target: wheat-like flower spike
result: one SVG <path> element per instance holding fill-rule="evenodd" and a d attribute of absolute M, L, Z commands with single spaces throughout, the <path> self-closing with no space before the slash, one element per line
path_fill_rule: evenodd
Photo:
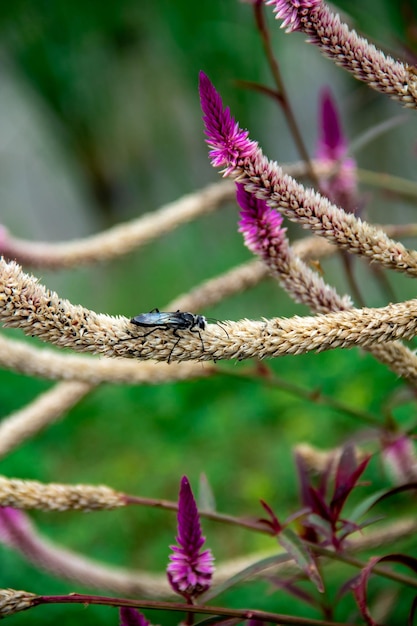
<path fill-rule="evenodd" d="M 124 317 L 115 318 L 90 311 L 60 298 L 40 285 L 36 279 L 25 274 L 16 263 L 0 260 L 0 321 L 7 326 L 21 328 L 25 333 L 62 347 L 109 356 L 127 356 L 144 360 L 154 359 L 159 361 L 176 360 L 206 360 L 262 358 L 327 350 L 336 348 L 365 347 L 401 338 L 410 339 L 417 334 L 417 299 L 376 309 L 363 308 L 312 317 L 275 318 L 261 321 L 242 320 L 238 322 L 227 322 L 227 335 L 215 324 L 208 324 L 202 335 L 184 330 L 177 338 L 169 327 L 145 337 Z"/>
<path fill-rule="evenodd" d="M 127 254 L 174 229 L 182 224 L 215 211 L 229 203 L 233 203 L 235 199 L 234 184 L 230 181 L 222 181 L 203 188 L 195 193 L 189 194 L 152 212 L 89 237 L 65 242 L 35 242 L 14 237 L 4 227 L 0 227 L 0 254 L 7 258 L 16 260 L 21 265 L 55 270 L 106 261 Z M 306 175 L 305 163 L 283 165 L 285 171 L 299 176 Z M 329 168 L 319 163 L 317 165 L 324 177 L 329 172 Z"/>
<path fill-rule="evenodd" d="M 340 297 L 334 288 L 327 284 L 321 276 L 301 260 L 293 251 L 286 236 L 286 230 L 282 226 L 282 216 L 271 208 L 262 200 L 247 192 L 242 184 L 237 183 L 237 200 L 240 207 L 240 217 L 239 230 L 243 235 L 246 246 L 255 254 L 262 258 L 271 275 L 277 279 L 285 291 L 297 302 L 307 305 L 313 313 L 319 313 L 350 309 L 353 305 L 349 296 Z"/>
<path fill-rule="evenodd" d="M 68 268 L 108 260 L 126 254 L 185 223 L 200 216 L 213 212 L 222 206 L 234 200 L 234 187 L 228 182 L 224 182 L 212 184 L 197 192 L 184 196 L 178 200 L 168 204 L 153 212 L 148 213 L 134 220 L 120 224 L 98 234 L 82 239 L 59 243 L 33 242 L 12 237 L 3 229 L 0 238 L 0 253 L 6 257 L 18 260 L 23 265 L 53 269 Z"/>
<path fill-rule="evenodd" d="M 27 610 L 36 605 L 36 600 L 39 596 L 29 592 L 11 589 L 0 589 L 0 619 L 21 611 Z"/>
<path fill-rule="evenodd" d="M 336 290 L 327 284 L 320 275 L 305 264 L 290 245 L 282 227 L 282 217 L 267 206 L 265 202 L 248 193 L 241 184 L 237 184 L 237 197 L 241 210 L 240 230 L 243 234 L 246 244 L 253 252 L 261 257 L 271 273 L 294 300 L 306 304 L 314 314 L 352 309 L 353 305 L 348 295 L 341 297 Z M 410 383 L 416 385 L 417 381 L 416 374 L 417 356 L 400 342 L 396 341 L 385 344 L 378 344 L 365 348 L 379 360 L 399 375 L 407 378 Z"/>
<path fill-rule="evenodd" d="M 20 445 L 30 437 L 58 419 L 91 391 L 92 386 L 85 382 L 71 381 L 60 383 L 50 390 L 46 391 L 22 409 L 11 414 L 0 422 L 0 458 L 4 457 L 9 452 Z"/>
<path fill-rule="evenodd" d="M 207 377 L 216 372 L 216 368 L 196 363 L 182 363 L 173 368 L 166 364 L 142 363 L 133 362 L 129 359 L 115 359 L 98 358 L 82 355 L 63 354 L 45 348 L 41 349 L 23 342 L 0 336 L 0 366 L 23 374 L 55 380 L 76 380 L 95 385 L 105 382 L 111 382 L 119 384 L 160 384 L 166 382 L 196 378 Z M 270 274 L 267 268 L 261 261 L 253 260 L 226 272 L 216 278 L 209 280 L 188 293 L 178 297 L 167 308 L 174 310 L 202 310 L 207 306 L 216 304 L 224 299 L 253 286 Z M 292 249 L 295 254 L 305 260 L 315 260 L 332 255 L 336 248 L 324 240 L 313 237 L 308 237 L 294 242 Z M 415 236 L 416 224 L 383 226 L 385 230 L 391 235 Z"/>
<path fill-rule="evenodd" d="M 224 109 L 221 98 L 206 75 L 200 72 L 200 96 L 209 146 L 218 146 L 209 153 L 214 166 L 225 167 L 226 174 L 243 184 L 248 192 L 265 201 L 270 208 L 275 209 L 285 216 L 349 252 L 363 256 L 387 268 L 417 276 L 417 252 L 408 250 L 400 243 L 390 239 L 383 231 L 357 218 L 334 205 L 327 199 L 312 189 L 306 189 L 283 171 L 277 163 L 269 161 L 263 154 L 257 144 L 249 139 L 247 131 L 241 130 L 230 114 L 229 108 Z M 233 132 L 228 131 L 233 119 Z M 236 147 L 232 142 L 238 137 Z M 225 135 L 220 134 L 225 128 Z M 228 124 L 222 123 L 223 118 Z"/>
<path fill-rule="evenodd" d="M 304 32 L 309 36 L 308 41 L 318 46 L 324 54 L 338 65 L 349 71 L 357 79 L 364 82 L 377 91 L 387 94 L 394 99 L 399 101 L 405 106 L 411 108 L 417 108 L 417 78 L 414 67 L 409 66 L 386 55 L 342 22 L 339 15 L 331 11 L 328 5 L 321 0 L 267 0 L 264 4 L 273 6 L 277 19 L 283 19 L 282 27 L 286 28 L 287 32 L 296 31 Z"/>
<path fill-rule="evenodd" d="M 214 278 L 206 281 L 192 289 L 186 293 L 179 296 L 170 303 L 169 309 L 173 311 L 181 310 L 184 311 L 198 311 L 216 304 L 239 293 L 245 292 L 258 284 L 269 276 L 268 270 L 263 263 L 255 259 L 237 266 Z"/>
<path fill-rule="evenodd" d="M 157 384 L 171 381 L 211 375 L 214 370 L 206 367 L 183 363 L 175 368 L 151 363 L 133 363 L 127 359 L 110 360 L 56 353 L 47 349 L 40 349 L 25 343 L 0 336 L 0 366 L 26 374 L 56 380 L 78 380 L 94 384 L 105 382 L 136 384 Z M 263 264 L 256 260 L 237 267 L 214 279 L 210 280 L 172 302 L 169 306 L 172 310 L 199 310 L 207 306 L 215 304 L 236 293 L 252 286 L 268 275 L 268 270 Z M 311 237 L 295 241 L 292 247 L 294 254 L 306 260 L 323 258 L 335 253 L 335 247 L 324 240 Z M 390 235 L 414 236 L 416 224 L 408 225 L 388 225 L 383 227 Z"/>
<path fill-rule="evenodd" d="M 46 484 L 36 481 L 13 479 L 0 476 L 0 506 L 7 507 L 53 511 L 78 510 L 87 511 L 112 509 L 125 506 L 125 498 L 123 494 L 105 486 L 75 485 L 66 485 L 58 483 L 52 483 Z"/>
<path fill-rule="evenodd" d="M 411 276 L 417 276 L 417 253 L 413 250 L 409 250 L 401 243 L 391 239 L 380 229 L 331 204 L 329 200 L 311 189 L 306 189 L 290 177 L 284 174 L 277 163 L 269 161 L 259 150 L 254 160 L 247 160 L 233 174 L 235 178 L 245 185 L 245 189 L 259 198 L 265 200 L 269 207 L 277 210 L 283 215 L 348 252 L 362 256 L 386 268 L 405 273 Z"/>
<path fill-rule="evenodd" d="M 24 342 L 0 336 L 0 366 L 21 373 L 51 380 L 78 381 L 94 386 L 104 383 L 139 385 L 154 385 L 172 382 L 206 378 L 217 372 L 215 367 L 206 363 L 180 363 L 174 368 L 164 363 L 140 362 L 130 359 L 99 358 L 91 356 L 62 353 L 45 348 L 41 348 Z"/>
<path fill-rule="evenodd" d="M 113 593 L 139 595 L 151 598 L 165 598 L 173 594 L 166 580 L 166 575 L 152 574 L 146 571 L 129 569 L 105 564 L 63 547 L 51 541 L 37 531 L 35 526 L 24 512 L 16 509 L 5 508 L 0 511 L 0 540 L 21 554 L 31 563 L 54 576 L 86 587 L 95 588 Z"/>

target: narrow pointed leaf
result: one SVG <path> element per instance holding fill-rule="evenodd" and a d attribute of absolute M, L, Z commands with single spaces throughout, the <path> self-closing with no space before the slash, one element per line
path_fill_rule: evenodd
<path fill-rule="evenodd" d="M 408 555 L 395 553 L 380 557 L 372 557 L 365 568 L 360 573 L 357 584 L 353 589 L 354 596 L 362 615 L 369 626 L 378 626 L 371 616 L 367 604 L 367 585 L 372 572 L 376 565 L 389 562 L 399 563 L 408 567 L 414 572 L 417 573 L 417 558 Z"/>
<path fill-rule="evenodd" d="M 355 507 L 353 511 L 349 516 L 352 521 L 357 520 L 371 510 L 376 505 L 383 501 L 385 499 L 403 492 L 417 490 L 417 482 L 413 482 L 378 491 L 365 499 Z"/>
<path fill-rule="evenodd" d="M 308 604 L 317 608 L 319 604 L 316 597 L 312 594 L 307 592 L 296 585 L 293 581 L 289 581 L 281 578 L 278 576 L 272 576 L 268 578 L 270 582 L 280 589 L 282 589 L 296 598 Z"/>
<path fill-rule="evenodd" d="M 228 589 L 239 583 L 276 565 L 287 563 L 292 560 L 290 555 L 286 554 L 273 555 L 260 560 L 250 565 L 231 577 L 208 592 L 205 593 L 202 599 L 205 603 L 219 595 Z"/>
<path fill-rule="evenodd" d="M 290 529 L 285 529 L 278 537 L 278 542 L 293 558 L 300 568 L 313 583 L 320 592 L 324 593 L 324 585 L 315 560 L 310 551 L 299 537 Z"/>
<path fill-rule="evenodd" d="M 306 526 L 313 529 L 320 535 L 329 542 L 331 541 L 333 533 L 332 527 L 329 521 L 324 519 L 318 515 L 314 514 L 310 514 L 308 518 L 305 523 Z"/>
<path fill-rule="evenodd" d="M 309 488 L 312 505 L 313 512 L 324 520 L 331 521 L 332 517 L 330 509 L 324 499 L 322 495 L 314 488 L 311 487 Z"/>
<path fill-rule="evenodd" d="M 310 478 L 307 465 L 303 457 L 298 453 L 296 453 L 295 456 L 296 469 L 298 474 L 299 487 L 300 491 L 300 500 L 303 506 L 312 506 L 310 492 Z"/>
<path fill-rule="evenodd" d="M 262 506 L 269 515 L 271 519 L 270 520 L 266 519 L 259 519 L 259 521 L 264 523 L 270 527 L 275 534 L 279 534 L 283 528 L 271 507 L 267 503 L 261 499 L 260 502 Z"/>
<path fill-rule="evenodd" d="M 362 461 L 354 470 L 348 473 L 346 471 L 346 467 L 343 467 L 340 472 L 337 473 L 335 487 L 334 495 L 330 504 L 331 509 L 336 520 L 338 518 L 343 507 L 348 497 L 357 484 L 359 479 L 365 470 L 369 462 L 371 457 L 369 456 Z"/>

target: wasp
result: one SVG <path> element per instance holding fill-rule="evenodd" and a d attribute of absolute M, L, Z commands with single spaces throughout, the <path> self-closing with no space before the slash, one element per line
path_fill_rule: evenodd
<path fill-rule="evenodd" d="M 178 310 L 175 312 L 162 312 L 156 308 L 147 313 L 143 313 L 132 318 L 130 322 L 138 326 L 152 329 L 141 337 L 146 337 L 159 329 L 167 330 L 171 329 L 177 340 L 172 348 L 168 358 L 168 364 L 174 350 L 182 337 L 176 332 L 179 330 L 188 330 L 199 335 L 203 352 L 205 351 L 204 344 L 200 330 L 206 330 L 207 318 L 204 316 Z M 224 331 L 228 336 L 227 331 L 221 326 Z M 215 319 L 213 322 L 218 323 Z"/>

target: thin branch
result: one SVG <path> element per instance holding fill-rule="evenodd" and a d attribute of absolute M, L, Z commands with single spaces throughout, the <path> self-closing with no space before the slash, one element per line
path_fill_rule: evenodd
<path fill-rule="evenodd" d="M 26 440 L 50 424 L 61 418 L 63 414 L 80 401 L 90 390 L 91 386 L 84 382 L 73 381 L 59 383 L 52 389 L 42 394 L 27 406 L 20 410 L 13 413 L 0 422 L 0 458 L 4 457 L 9 452 L 20 445 Z"/>
<path fill-rule="evenodd" d="M 93 236 L 68 242 L 53 243 L 45 242 L 32 242 L 8 236 L 7 232 L 2 233 L 0 251 L 7 258 L 17 259 L 20 263 L 28 266 L 55 269 L 66 268 L 104 261 L 126 254 L 185 223 L 202 215 L 213 212 L 227 203 L 234 202 L 234 186 L 228 180 L 208 186 L 197 192 L 185 196 L 151 213 L 146 214 L 135 220 L 121 224 Z"/>
<path fill-rule="evenodd" d="M 253 8 L 256 23 L 261 39 L 267 61 L 277 89 L 275 97 L 283 111 L 289 128 L 301 158 L 305 162 L 309 178 L 316 184 L 318 184 L 316 173 L 306 147 L 295 117 L 284 82 L 282 78 L 279 65 L 274 53 L 270 35 L 265 18 L 264 11 L 262 4 L 255 2 Z"/>
<path fill-rule="evenodd" d="M 303 387 L 293 382 L 288 381 L 281 377 L 275 374 L 269 373 L 265 376 L 261 374 L 255 369 L 238 370 L 222 368 L 219 372 L 220 374 L 235 378 L 242 378 L 262 382 L 264 385 L 278 389 L 317 405 L 329 407 L 337 411 L 351 416 L 374 427 L 381 427 L 381 420 L 378 416 L 363 410 L 353 407 L 325 394 L 318 388 L 310 390 Z"/>

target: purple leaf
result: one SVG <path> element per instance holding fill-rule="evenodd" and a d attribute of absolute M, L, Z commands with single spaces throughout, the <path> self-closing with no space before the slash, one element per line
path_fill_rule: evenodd
<path fill-rule="evenodd" d="M 266 519 L 259 519 L 259 521 L 264 523 L 270 527 L 275 534 L 279 534 L 283 528 L 275 514 L 270 506 L 266 502 L 261 499 L 260 502 L 262 506 L 266 511 L 269 515 L 271 519 L 270 520 Z"/>
<path fill-rule="evenodd" d="M 313 508 L 313 504 L 311 500 L 310 487 L 310 477 L 307 464 L 305 460 L 302 455 L 296 452 L 295 457 L 296 467 L 298 475 L 300 491 L 300 498 L 302 506 Z"/>
<path fill-rule="evenodd" d="M 408 555 L 394 553 L 381 557 L 372 557 L 369 561 L 365 568 L 363 568 L 353 589 L 354 596 L 362 615 L 369 626 L 378 626 L 371 616 L 367 604 L 367 585 L 370 577 L 375 566 L 385 562 L 393 562 L 402 564 L 410 568 L 415 573 L 417 573 L 417 559 Z M 413 615 L 411 611 L 409 615 Z"/>
<path fill-rule="evenodd" d="M 338 467 L 336 472 L 334 494 L 330 506 L 334 519 L 338 519 L 339 515 L 348 497 L 366 468 L 370 460 L 370 456 L 366 457 L 357 467 L 354 450 L 352 446 L 347 446 L 343 451 L 339 461 Z"/>
<path fill-rule="evenodd" d="M 333 518 L 332 519 L 331 511 L 324 499 L 322 495 L 314 488 L 310 486 L 309 490 L 312 504 L 312 511 L 317 515 L 323 519 L 330 522 Z"/>

